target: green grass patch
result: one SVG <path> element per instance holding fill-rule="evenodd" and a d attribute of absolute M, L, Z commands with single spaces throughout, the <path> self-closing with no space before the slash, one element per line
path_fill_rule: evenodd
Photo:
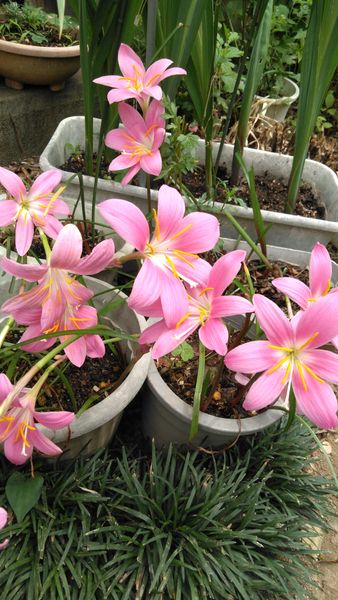
<path fill-rule="evenodd" d="M 109 450 L 67 465 L 57 465 L 44 473 L 45 485 L 38 504 L 19 524 L 14 521 L 2 532 L 2 538 L 10 536 L 10 544 L 0 555 L 0 597 L 5 600 L 166 600 L 237 599 L 241 600 L 306 598 L 309 594 L 304 588 L 312 578 L 311 561 L 303 561 L 312 551 L 309 542 L 315 528 L 325 528 L 329 511 L 328 498 L 334 487 L 328 480 L 309 469 L 314 442 L 305 427 L 296 421 L 285 434 L 279 426 L 243 441 L 223 456 L 211 457 L 195 453 L 186 453 L 174 448 L 136 457 L 124 449 L 118 457 L 115 451 Z M 1 458 L 0 505 L 5 506 L 4 484 L 13 469 Z M 43 471 L 42 461 L 35 469 Z"/>

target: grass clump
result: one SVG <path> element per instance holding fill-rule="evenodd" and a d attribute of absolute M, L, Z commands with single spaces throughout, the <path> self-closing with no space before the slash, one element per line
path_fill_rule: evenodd
<path fill-rule="evenodd" d="M 313 528 L 325 528 L 328 511 L 327 497 L 334 490 L 329 482 L 309 469 L 313 441 L 304 427 L 296 422 L 286 434 L 278 426 L 244 441 L 224 456 L 213 458 L 195 453 L 186 453 L 174 448 L 158 451 L 153 448 L 150 456 L 135 458 L 123 450 L 119 459 L 109 450 L 65 467 L 59 466 L 45 475 L 45 487 L 39 503 L 19 525 L 14 523 L 2 531 L 4 537 L 11 537 L 9 546 L 0 555 L 0 589 L 3 600 L 94 600 L 172 600 L 231 599 L 240 600 L 300 598 L 307 596 L 303 586 L 311 579 L 311 568 L 303 559 L 312 552 L 307 540 L 314 535 Z M 1 481 L 5 480 L 11 469 L 3 464 Z M 0 486 L 0 505 L 4 505 L 4 490 Z"/>

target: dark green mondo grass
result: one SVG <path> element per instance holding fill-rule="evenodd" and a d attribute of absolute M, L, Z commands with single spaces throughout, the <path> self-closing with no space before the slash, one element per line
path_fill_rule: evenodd
<path fill-rule="evenodd" d="M 329 496 L 333 491 L 332 483 L 309 468 L 314 442 L 306 429 L 297 420 L 285 434 L 280 426 L 242 442 L 222 456 L 212 457 L 171 448 L 165 452 L 152 449 L 151 455 L 136 457 L 124 449 L 116 457 L 116 451 L 108 450 L 88 459 L 56 467 L 44 473 L 45 485 L 38 504 L 18 525 L 15 520 L 1 532 L 1 538 L 10 537 L 10 544 L 0 555 L 0 600 L 128 600 L 275 599 L 308 598 L 312 574 L 311 561 L 304 559 L 313 552 L 308 540 L 318 533 L 314 528 L 326 528 L 326 517 L 329 513 Z M 1 460 L 1 482 L 6 481 L 12 469 Z M 0 506 L 6 506 L 3 482 L 0 486 Z"/>

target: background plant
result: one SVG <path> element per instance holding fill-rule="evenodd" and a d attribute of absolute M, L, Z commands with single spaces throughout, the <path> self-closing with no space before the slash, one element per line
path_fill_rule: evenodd
<path fill-rule="evenodd" d="M 124 450 L 119 460 L 109 450 L 88 459 L 79 459 L 73 464 L 56 466 L 45 474 L 45 485 L 37 505 L 18 523 L 14 521 L 1 532 L 2 538 L 10 536 L 10 545 L 0 555 L 0 586 L 7 600 L 42 600 L 45 596 L 53 599 L 88 600 L 175 599 L 207 597 L 216 600 L 222 600 L 228 595 L 240 600 L 272 598 L 306 598 L 312 573 L 311 565 L 302 559 L 314 552 L 309 545 L 309 539 L 317 534 L 314 528 L 326 527 L 325 518 L 328 514 L 328 498 L 333 486 L 323 476 L 314 474 L 310 467 L 313 442 L 307 430 L 296 421 L 289 431 L 281 434 L 281 427 L 269 428 L 265 433 L 246 439 L 223 455 L 213 458 L 195 453 L 183 454 L 173 449 L 152 452 L 151 456 L 133 457 Z M 5 481 L 12 471 L 8 465 L 1 461 L 1 482 Z M 2 482 L 0 487 L 0 504 L 8 507 Z"/>

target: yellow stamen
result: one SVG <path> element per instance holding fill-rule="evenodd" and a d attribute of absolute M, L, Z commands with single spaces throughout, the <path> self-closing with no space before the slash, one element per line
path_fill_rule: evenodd
<path fill-rule="evenodd" d="M 63 192 L 66 188 L 66 186 L 61 186 L 52 196 L 50 200 L 47 205 L 43 214 L 46 217 L 51 206 L 56 200 Z"/>
<path fill-rule="evenodd" d="M 293 349 L 288 347 L 283 347 L 274 345 L 270 345 L 267 347 L 274 349 L 290 353 L 294 351 Z"/>
<path fill-rule="evenodd" d="M 45 221 L 39 216 L 37 212 L 32 210 L 31 212 L 33 217 L 37 220 L 39 224 L 43 226 L 44 224 L 45 226 Z"/>
<path fill-rule="evenodd" d="M 155 124 L 154 124 L 150 126 L 145 133 L 145 137 L 147 137 L 150 133 L 156 126 Z"/>
<path fill-rule="evenodd" d="M 187 312 L 177 323 L 175 328 L 178 329 L 179 327 L 191 314 L 190 312 Z"/>
<path fill-rule="evenodd" d="M 310 345 L 310 342 L 318 336 L 319 332 L 315 332 L 306 342 L 302 344 L 302 346 L 298 349 L 300 350 L 304 349 L 309 343 Z"/>
<path fill-rule="evenodd" d="M 323 294 L 323 296 L 326 296 L 330 290 L 331 284 L 331 282 L 329 278 L 328 281 L 327 286 Z"/>
<path fill-rule="evenodd" d="M 177 271 L 173 262 L 168 255 L 165 255 L 165 257 L 169 264 L 172 270 L 173 274 L 176 278 L 179 278 Z"/>
<path fill-rule="evenodd" d="M 151 244 L 147 243 L 146 242 L 146 247 L 149 249 L 151 254 L 154 254 L 154 248 Z"/>
<path fill-rule="evenodd" d="M 192 224 L 189 224 L 189 225 L 174 235 L 168 240 L 171 241 L 175 239 L 180 236 L 192 227 Z"/>
<path fill-rule="evenodd" d="M 36 427 L 30 425 L 24 421 L 21 422 L 19 427 L 14 442 L 18 441 L 19 437 L 21 437 L 23 441 L 25 447 L 31 448 L 30 447 L 30 445 L 27 440 L 27 436 L 25 432 L 25 431 L 29 430 L 33 431 L 36 430 Z"/>
<path fill-rule="evenodd" d="M 282 385 L 285 384 L 288 378 L 291 367 L 291 362 L 290 360 L 286 368 L 284 376 L 281 382 Z"/>
<path fill-rule="evenodd" d="M 155 236 L 158 241 L 160 238 L 160 227 L 159 220 L 158 218 L 156 209 L 153 209 L 153 214 L 155 222 Z"/>
<path fill-rule="evenodd" d="M 208 291 L 211 291 L 215 289 L 212 287 L 205 287 L 207 288 L 202 289 L 200 293 L 199 292 L 199 296 L 203 295 L 204 294 Z"/>
<path fill-rule="evenodd" d="M 156 78 L 161 76 L 161 73 L 158 73 L 156 74 L 149 79 L 146 84 L 148 86 L 146 87 L 151 86 L 151 84 Z"/>
<path fill-rule="evenodd" d="M 198 258 L 200 257 L 196 254 L 180 250 L 178 249 L 174 249 L 176 250 L 172 251 L 180 255 L 183 254 L 181 255 L 189 256 L 194 258 Z"/>
<path fill-rule="evenodd" d="M 282 366 L 286 361 L 290 360 L 290 358 L 291 357 L 287 356 L 282 359 L 275 365 L 266 372 L 269 374 L 273 372 Z"/>
<path fill-rule="evenodd" d="M 0 436 L 0 441 L 4 440 L 8 432 L 11 428 L 13 424 L 14 418 L 15 417 L 9 416 L 5 416 L 1 418 L 0 417 L 0 422 L 4 422 L 8 421 L 8 424 L 5 430 Z"/>
<path fill-rule="evenodd" d="M 305 393 L 307 391 L 307 387 L 304 376 L 301 363 L 298 361 L 296 361 L 296 365 L 299 372 L 299 373 L 302 383 Z M 303 366 L 305 366 L 304 363 Z"/>
<path fill-rule="evenodd" d="M 184 256 L 179 255 L 176 250 L 173 250 L 172 253 L 173 254 L 179 259 L 181 260 L 190 266 L 190 267 L 195 268 L 195 267 L 192 262 L 187 260 Z"/>
<path fill-rule="evenodd" d="M 325 383 L 325 381 L 315 374 L 313 370 L 304 363 L 302 363 L 303 368 L 316 380 L 320 383 Z"/>
<path fill-rule="evenodd" d="M 54 326 L 48 329 L 44 330 L 44 332 L 45 334 L 54 333 L 59 329 L 60 322 L 59 321 L 55 323 Z"/>

